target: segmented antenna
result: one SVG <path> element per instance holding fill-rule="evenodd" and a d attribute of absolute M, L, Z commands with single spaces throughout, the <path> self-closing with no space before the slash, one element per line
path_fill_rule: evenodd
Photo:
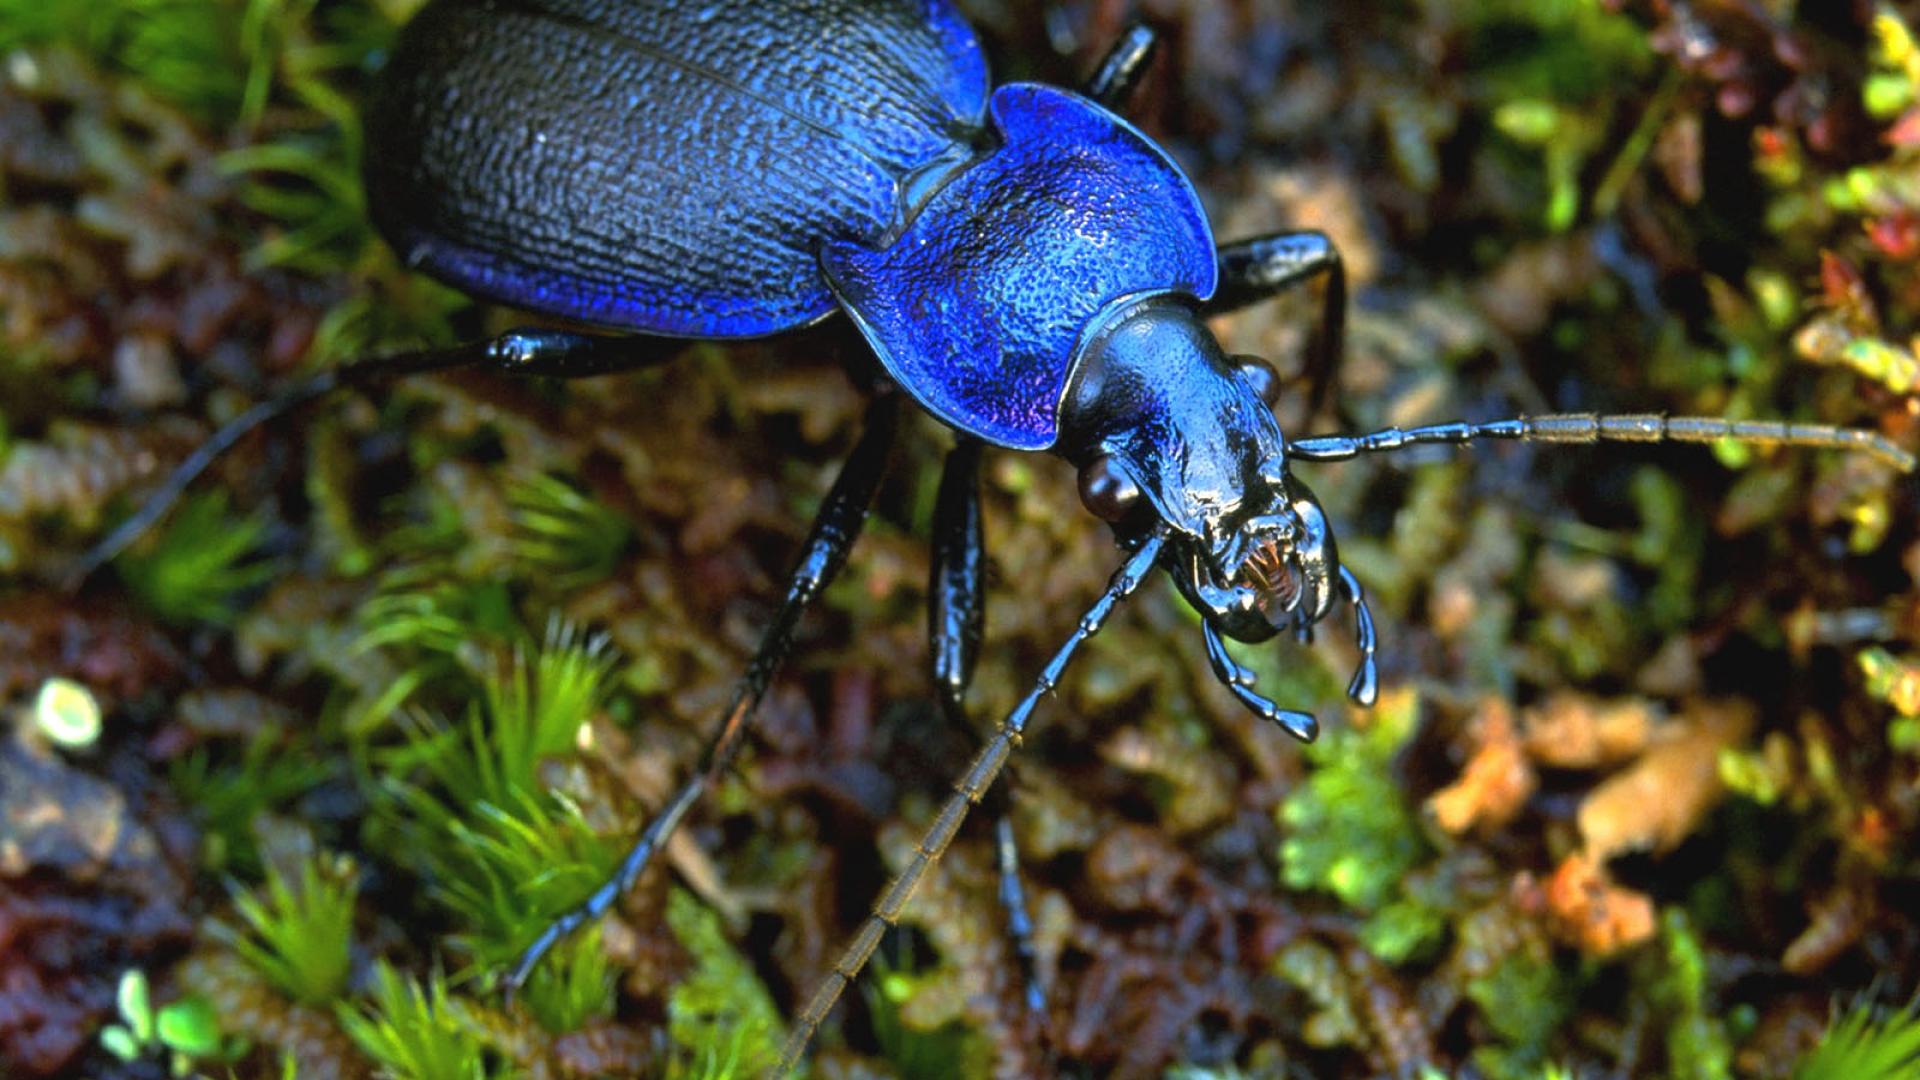
<path fill-rule="evenodd" d="M 870 914 L 810 998 L 786 1041 L 775 1075 L 785 1075 L 797 1065 L 822 1022 L 848 986 L 865 965 L 888 928 L 897 924 L 903 909 L 929 868 L 940 858 L 960 828 L 971 808 L 980 801 L 1024 737 L 1025 727 L 1040 699 L 1055 688 L 1078 647 L 1097 633 L 1118 604 L 1132 594 L 1156 565 L 1168 538 L 1168 527 L 1161 522 L 1113 577 L 1104 593 L 1082 617 L 1074 632 L 1050 660 L 1032 688 L 975 757 L 920 842 L 906 867 L 893 879 Z"/>
<path fill-rule="evenodd" d="M 1463 444 L 1483 438 L 1565 444 L 1591 444 L 1603 442 L 1657 443 L 1664 442 L 1709 443 L 1726 440 L 1742 443 L 1844 450 L 1866 454 L 1906 474 L 1915 470 L 1915 457 L 1878 432 L 1829 425 L 1770 421 L 1736 421 L 1707 417 L 1669 417 L 1658 414 L 1616 414 L 1575 413 L 1533 416 L 1483 423 L 1448 423 L 1404 429 L 1394 427 L 1359 436 L 1337 435 L 1301 439 L 1288 445 L 1288 452 L 1297 459 L 1319 461 L 1346 460 L 1363 453 L 1388 451 L 1419 444 Z"/>

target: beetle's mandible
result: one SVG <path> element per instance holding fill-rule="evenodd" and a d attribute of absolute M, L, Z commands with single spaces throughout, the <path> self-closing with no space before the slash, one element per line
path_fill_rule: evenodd
<path fill-rule="evenodd" d="M 943 704 L 958 717 L 979 644 L 983 595 L 978 470 L 983 450 L 1054 453 L 1077 467 L 1085 508 L 1110 523 L 1126 558 L 1111 583 L 965 772 L 914 855 L 796 1021 L 784 1060 L 790 1067 L 1021 741 L 1030 718 L 1083 642 L 1158 567 L 1202 617 L 1202 649 L 1213 672 L 1246 706 L 1303 740 L 1317 733 L 1313 715 L 1265 699 L 1228 646 L 1308 633 L 1339 608 L 1351 621 L 1361 659 L 1347 692 L 1362 704 L 1375 698 L 1374 627 L 1358 581 L 1342 564 L 1326 515 L 1293 466 L 1420 444 L 1509 438 L 1562 443 L 1741 440 L 1861 451 L 1908 471 L 1914 459 L 1877 433 L 1825 426 L 1637 415 L 1567 414 L 1289 440 L 1269 407 L 1278 379 L 1261 359 L 1227 355 L 1204 320 L 1308 282 L 1322 283 L 1324 302 L 1310 366 L 1323 386 L 1341 355 L 1347 291 L 1339 254 L 1321 233 L 1281 233 L 1219 245 L 1193 187 L 1170 156 L 1116 112 L 1153 53 L 1152 32 L 1129 30 L 1081 90 L 1022 83 L 991 87 L 976 37 L 946 0 L 714 0 L 432 0 L 403 34 L 367 112 L 367 193 L 376 224 L 410 264 L 478 296 L 627 335 L 527 329 L 473 345 L 371 361 L 312 378 L 240 416 L 189 457 L 146 506 L 88 555 L 89 570 L 126 546 L 221 452 L 254 427 L 336 387 L 382 377 L 471 365 L 546 377 L 578 378 L 665 362 L 689 340 L 756 338 L 847 315 L 898 392 L 878 395 L 863 435 L 823 504 L 781 603 L 699 767 L 647 828 L 615 878 L 535 940 L 507 983 L 515 986 L 561 936 L 606 912 L 736 754 L 801 615 L 844 563 L 880 481 L 902 395 L 957 433 L 934 514 L 932 668 Z"/>

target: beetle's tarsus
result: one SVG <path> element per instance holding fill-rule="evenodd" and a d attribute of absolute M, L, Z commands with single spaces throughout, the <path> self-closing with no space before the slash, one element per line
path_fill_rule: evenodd
<path fill-rule="evenodd" d="M 1003 811 L 996 822 L 995 843 L 1000 881 L 999 898 L 1007 917 L 1007 929 L 1021 974 L 1026 1010 L 1035 1020 L 1045 1017 L 1045 994 L 1039 978 L 1038 953 L 1034 938 L 1035 928 L 1032 922 L 1024 885 L 1020 876 L 1018 848 L 1010 814 Z"/>
<path fill-rule="evenodd" d="M 984 620 L 985 590 L 983 580 L 985 561 L 979 478 L 983 446 L 978 440 L 963 438 L 947 456 L 936 497 L 930 544 L 929 633 L 932 677 L 944 714 L 957 730 L 968 730 L 963 700 L 974 673 Z M 1039 981 L 1034 927 L 1020 870 L 1018 847 L 1012 827 L 1006 788 L 997 788 L 995 840 L 1000 883 L 998 896 L 1006 918 L 1006 930 L 1021 975 L 1027 1012 L 1037 1018 L 1044 1013 L 1044 992 Z"/>
<path fill-rule="evenodd" d="M 1370 707 L 1376 702 L 1378 694 L 1378 675 L 1376 659 L 1377 640 L 1374 622 L 1361 586 L 1350 570 L 1343 566 L 1340 570 L 1340 587 L 1354 612 L 1356 644 L 1360 653 L 1360 661 L 1347 690 L 1350 699 L 1363 706 Z"/>
<path fill-rule="evenodd" d="M 1217 679 L 1231 691 L 1240 702 L 1261 719 L 1275 723 L 1301 741 L 1311 742 L 1318 736 L 1318 720 L 1310 713 L 1282 708 L 1252 688 L 1257 680 L 1254 673 L 1233 659 L 1222 636 L 1210 620 L 1202 620 L 1202 628 L 1210 666 Z"/>
<path fill-rule="evenodd" d="M 1308 414 L 1317 413 L 1326 401 L 1344 358 L 1348 311 L 1347 274 L 1338 249 L 1328 235 L 1317 231 L 1287 231 L 1222 245 L 1217 252 L 1220 280 L 1216 291 L 1203 308 L 1208 315 L 1233 311 L 1271 298 L 1297 286 L 1321 277 L 1325 280 L 1320 313 L 1308 356 L 1306 374 L 1309 380 Z"/>
<path fill-rule="evenodd" d="M 681 354 L 689 343 L 665 339 L 609 337 L 546 329 L 522 329 L 495 338 L 441 349 L 414 351 L 332 367 L 297 380 L 230 419 L 183 459 L 137 510 L 91 548 L 61 576 L 65 591 L 77 591 L 90 577 L 151 529 L 209 467 L 250 433 L 338 389 L 362 385 L 379 380 L 483 364 L 509 374 L 558 378 L 586 377 L 653 365 Z"/>

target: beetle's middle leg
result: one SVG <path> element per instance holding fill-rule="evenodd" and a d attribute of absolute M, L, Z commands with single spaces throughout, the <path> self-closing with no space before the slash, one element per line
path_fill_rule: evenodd
<path fill-rule="evenodd" d="M 937 496 L 932 536 L 929 610 L 932 674 L 945 716 L 958 728 L 967 728 L 964 701 L 982 638 L 984 611 L 984 550 L 978 474 L 983 445 L 975 439 L 963 439 L 948 456 Z M 1033 925 L 1019 868 L 1020 862 L 1005 786 L 989 795 L 996 820 L 996 856 L 1000 877 L 999 897 L 1006 916 L 1006 926 L 1020 970 L 1027 1010 L 1036 1019 L 1044 1015 L 1045 996 L 1039 981 Z"/>
<path fill-rule="evenodd" d="M 190 453 L 134 513 L 90 549 L 68 573 L 67 582 L 74 589 L 153 526 L 209 466 L 251 432 L 333 392 L 386 379 L 467 367 L 490 367 L 505 373 L 538 377 L 571 378 L 605 374 L 665 363 L 683 353 L 692 342 L 667 338 L 598 336 L 553 329 L 520 329 L 490 339 L 444 348 L 403 353 L 334 367 L 296 381 L 230 419 Z"/>
<path fill-rule="evenodd" d="M 1344 355 L 1348 308 L 1346 272 L 1338 250 L 1329 237 L 1319 231 L 1291 231 L 1272 234 L 1224 245 L 1218 249 L 1219 285 L 1204 309 L 1208 315 L 1230 312 L 1270 298 L 1314 278 L 1325 277 L 1320 318 L 1309 354 L 1307 372 L 1311 380 L 1309 412 L 1317 412 L 1324 402 Z"/>
<path fill-rule="evenodd" d="M 883 394 L 869 407 L 865 430 L 822 503 L 777 612 L 762 637 L 713 738 L 696 769 L 644 831 L 612 877 L 575 908 L 555 919 L 528 947 L 504 983 L 508 996 L 521 986 L 544 954 L 572 931 L 605 915 L 633 884 L 699 798 L 731 764 L 744 741 L 747 728 L 774 675 L 790 650 L 792 634 L 800 617 L 838 574 L 864 522 L 894 442 L 898 415 L 897 395 Z"/>

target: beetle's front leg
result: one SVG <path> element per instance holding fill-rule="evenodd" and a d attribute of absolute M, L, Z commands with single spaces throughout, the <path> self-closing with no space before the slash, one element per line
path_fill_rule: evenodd
<path fill-rule="evenodd" d="M 1209 315 L 1230 312 L 1270 298 L 1300 284 L 1323 276 L 1325 280 L 1321 314 L 1307 363 L 1311 382 L 1309 409 L 1317 413 L 1344 357 L 1348 303 L 1346 273 L 1340 254 L 1330 238 L 1318 231 L 1280 232 L 1225 245 L 1218 250 L 1219 286 L 1203 310 Z"/>
<path fill-rule="evenodd" d="M 504 983 L 509 997 L 522 985 L 545 953 L 574 930 L 603 916 L 635 882 L 690 809 L 736 757 L 756 709 L 788 651 L 797 620 L 838 574 L 864 523 L 893 444 L 898 418 L 897 395 L 886 394 L 875 400 L 868 413 L 865 430 L 821 505 L 779 608 L 761 640 L 698 767 L 639 838 L 612 878 L 576 907 L 553 921 L 528 947 Z"/>
<path fill-rule="evenodd" d="M 948 456 L 937 495 L 932 537 L 929 624 L 933 677 L 944 713 L 955 726 L 966 728 L 964 697 L 971 680 L 982 634 L 985 594 L 983 577 L 985 560 L 978 474 L 983 445 L 977 440 L 963 439 Z M 1044 993 L 1038 978 L 1037 955 L 1025 889 L 1019 875 L 1020 860 L 1004 787 L 991 796 L 998 819 L 995 836 L 1000 882 L 999 897 L 1006 914 L 1007 929 L 1022 975 L 1026 1007 L 1036 1019 L 1044 1013 Z"/>

